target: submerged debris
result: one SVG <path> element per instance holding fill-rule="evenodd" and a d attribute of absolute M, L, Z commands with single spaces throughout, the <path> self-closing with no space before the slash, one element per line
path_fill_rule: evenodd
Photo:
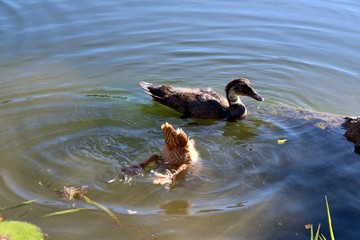
<path fill-rule="evenodd" d="M 141 227 L 134 225 L 130 224 L 120 220 L 112 211 L 103 205 L 92 200 L 86 196 L 88 190 L 88 186 L 75 187 L 71 186 L 64 186 L 61 190 L 54 189 L 61 197 L 69 201 L 82 200 L 89 204 L 94 206 L 105 212 L 115 221 L 118 226 L 122 227 L 126 226 L 127 227 L 134 228 L 137 232 L 141 232 L 147 235 L 152 239 L 157 239 L 155 236 L 149 233 Z M 74 208 L 67 210 L 59 211 L 47 214 L 42 217 L 49 217 L 67 214 L 89 209 L 90 208 Z M 134 214 L 137 212 L 132 210 L 130 214 Z"/>
<path fill-rule="evenodd" d="M 63 189 L 57 190 L 59 189 L 55 189 L 55 193 L 56 192 L 61 195 L 61 197 L 69 201 L 73 201 L 75 199 L 80 199 L 84 197 L 87 192 L 88 188 L 88 186 L 74 187 L 64 186 Z"/>

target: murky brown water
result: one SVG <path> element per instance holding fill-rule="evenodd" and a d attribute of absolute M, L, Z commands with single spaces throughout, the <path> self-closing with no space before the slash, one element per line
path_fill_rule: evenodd
<path fill-rule="evenodd" d="M 27 221 L 36 224 L 53 239 L 149 239 L 151 233 L 159 239 L 305 239 L 309 236 L 304 224 L 321 222 L 326 226 L 325 195 L 329 197 L 336 236 L 340 239 L 359 237 L 360 205 L 358 192 L 360 159 L 339 128 L 322 130 L 293 110 L 275 114 L 279 106 L 345 115 L 360 115 L 359 54 L 360 33 L 356 24 L 360 18 L 359 4 L 355 1 L 277 3 L 253 2 L 215 2 L 185 1 L 177 3 L 162 1 L 105 1 L 84 3 L 71 1 L 3 1 L 0 5 L 1 36 L 0 75 L 0 206 L 14 206 L 24 201 L 38 199 L 35 204 L 1 212 L 6 219 Z M 227 81 L 240 76 L 247 77 L 267 102 L 260 105 L 250 99 L 243 99 L 250 111 L 249 119 L 239 122 L 207 121 L 181 120 L 178 113 L 153 102 L 139 87 L 138 82 L 170 83 L 179 86 L 212 87 L 222 93 Z M 166 121 L 183 129 L 195 139 L 200 156 L 200 164 L 170 191 L 151 184 L 151 175 L 137 176 L 127 182 L 118 177 L 119 168 L 143 161 L 152 154 L 160 152 L 163 140 L 160 125 Z M 89 198 L 113 210 L 122 222 L 132 225 L 119 228 L 110 216 L 97 208 L 54 217 L 42 218 L 47 213 L 68 209 L 69 203 L 58 198 L 52 188 L 67 185 L 89 185 Z M 85 202 L 77 201 L 75 207 L 90 207 Z M 283 145 L 277 144 L 277 139 L 288 139 Z M 127 210 L 137 211 L 131 216 Z"/>

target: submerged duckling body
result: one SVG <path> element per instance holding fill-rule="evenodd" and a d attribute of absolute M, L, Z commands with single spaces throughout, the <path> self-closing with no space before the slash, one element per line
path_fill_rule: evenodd
<path fill-rule="evenodd" d="M 164 142 L 161 156 L 156 154 L 152 155 L 148 160 L 140 164 L 129 167 L 122 168 L 121 171 L 126 175 L 134 175 L 146 169 L 152 163 L 156 163 L 156 168 L 154 172 L 155 176 L 152 183 L 156 184 L 165 185 L 166 188 L 171 188 L 174 182 L 177 175 L 189 168 L 189 166 L 197 161 L 198 157 L 198 153 L 195 148 L 195 144 L 194 140 L 189 138 L 183 130 L 179 128 L 175 130 L 172 125 L 166 122 L 161 127 L 164 137 Z M 162 169 L 162 173 L 156 172 Z"/>
<path fill-rule="evenodd" d="M 194 140 L 189 138 L 183 130 L 179 128 L 176 131 L 169 123 L 165 123 L 161 126 L 164 136 L 164 141 L 162 153 L 161 157 L 159 157 L 161 167 L 165 167 L 165 174 L 163 173 L 154 172 L 156 177 L 153 179 L 153 183 L 163 185 L 168 189 L 172 186 L 174 182 L 177 175 L 184 171 L 188 169 L 191 164 L 197 162 L 198 157 L 198 153 L 195 148 L 195 144 Z"/>
<path fill-rule="evenodd" d="M 225 89 L 226 97 L 210 89 L 205 90 L 199 89 L 181 88 L 177 88 L 166 85 L 162 85 L 154 86 L 153 84 L 145 82 L 140 82 L 142 89 L 151 96 L 154 100 L 175 110 L 183 114 L 182 117 L 189 118 L 215 119 L 238 120 L 245 118 L 247 115 L 247 110 L 245 106 L 241 101 L 240 96 L 247 96 L 259 101 L 265 101 L 252 87 L 248 79 L 242 78 L 231 80 L 227 85 Z"/>
<path fill-rule="evenodd" d="M 183 130 L 179 128 L 176 131 L 170 124 L 166 122 L 166 123 L 162 124 L 161 128 L 163 132 L 164 136 L 164 141 L 162 153 L 162 160 L 164 164 L 169 165 L 176 168 L 184 164 L 190 164 L 196 162 L 198 158 L 198 154 L 195 148 L 195 144 L 194 140 L 189 138 Z"/>

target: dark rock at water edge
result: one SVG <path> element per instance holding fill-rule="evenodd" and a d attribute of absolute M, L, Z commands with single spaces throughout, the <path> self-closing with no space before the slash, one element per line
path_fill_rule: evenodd
<path fill-rule="evenodd" d="M 344 135 L 348 140 L 355 143 L 355 149 L 354 151 L 359 154 L 360 154 L 360 117 L 345 117 L 345 122 L 343 123 L 343 127 L 344 127 L 346 131 Z"/>

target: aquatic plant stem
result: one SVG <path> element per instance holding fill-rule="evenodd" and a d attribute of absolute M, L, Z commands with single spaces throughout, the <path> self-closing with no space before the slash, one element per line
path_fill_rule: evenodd
<path fill-rule="evenodd" d="M 321 226 L 320 222 L 319 224 L 315 235 L 315 238 L 313 239 L 318 240 L 319 238 L 320 230 Z"/>
<path fill-rule="evenodd" d="M 329 205 L 328 202 L 327 197 L 325 194 L 326 207 L 327 211 L 328 221 L 329 226 L 330 234 L 332 240 L 335 240 L 334 234 L 332 226 L 332 221 L 330 213 Z"/>
<path fill-rule="evenodd" d="M 94 201 L 83 195 L 84 196 L 81 196 L 82 199 L 89 204 L 93 205 L 104 211 L 110 215 L 114 220 L 117 224 L 117 225 L 121 227 L 125 226 L 130 227 L 135 229 L 139 232 L 141 232 L 147 235 L 152 239 L 157 240 L 156 236 L 155 236 L 152 234 L 151 234 L 144 229 L 138 226 L 127 223 L 123 221 L 123 223 L 121 222 L 120 221 L 118 217 L 110 210 L 104 206 Z"/>
<path fill-rule="evenodd" d="M 93 201 L 87 197 L 85 196 L 83 196 L 81 197 L 85 200 L 84 201 L 95 206 L 109 214 L 120 227 L 122 227 L 122 225 L 116 215 L 107 208 L 104 206 L 94 201 Z"/>

